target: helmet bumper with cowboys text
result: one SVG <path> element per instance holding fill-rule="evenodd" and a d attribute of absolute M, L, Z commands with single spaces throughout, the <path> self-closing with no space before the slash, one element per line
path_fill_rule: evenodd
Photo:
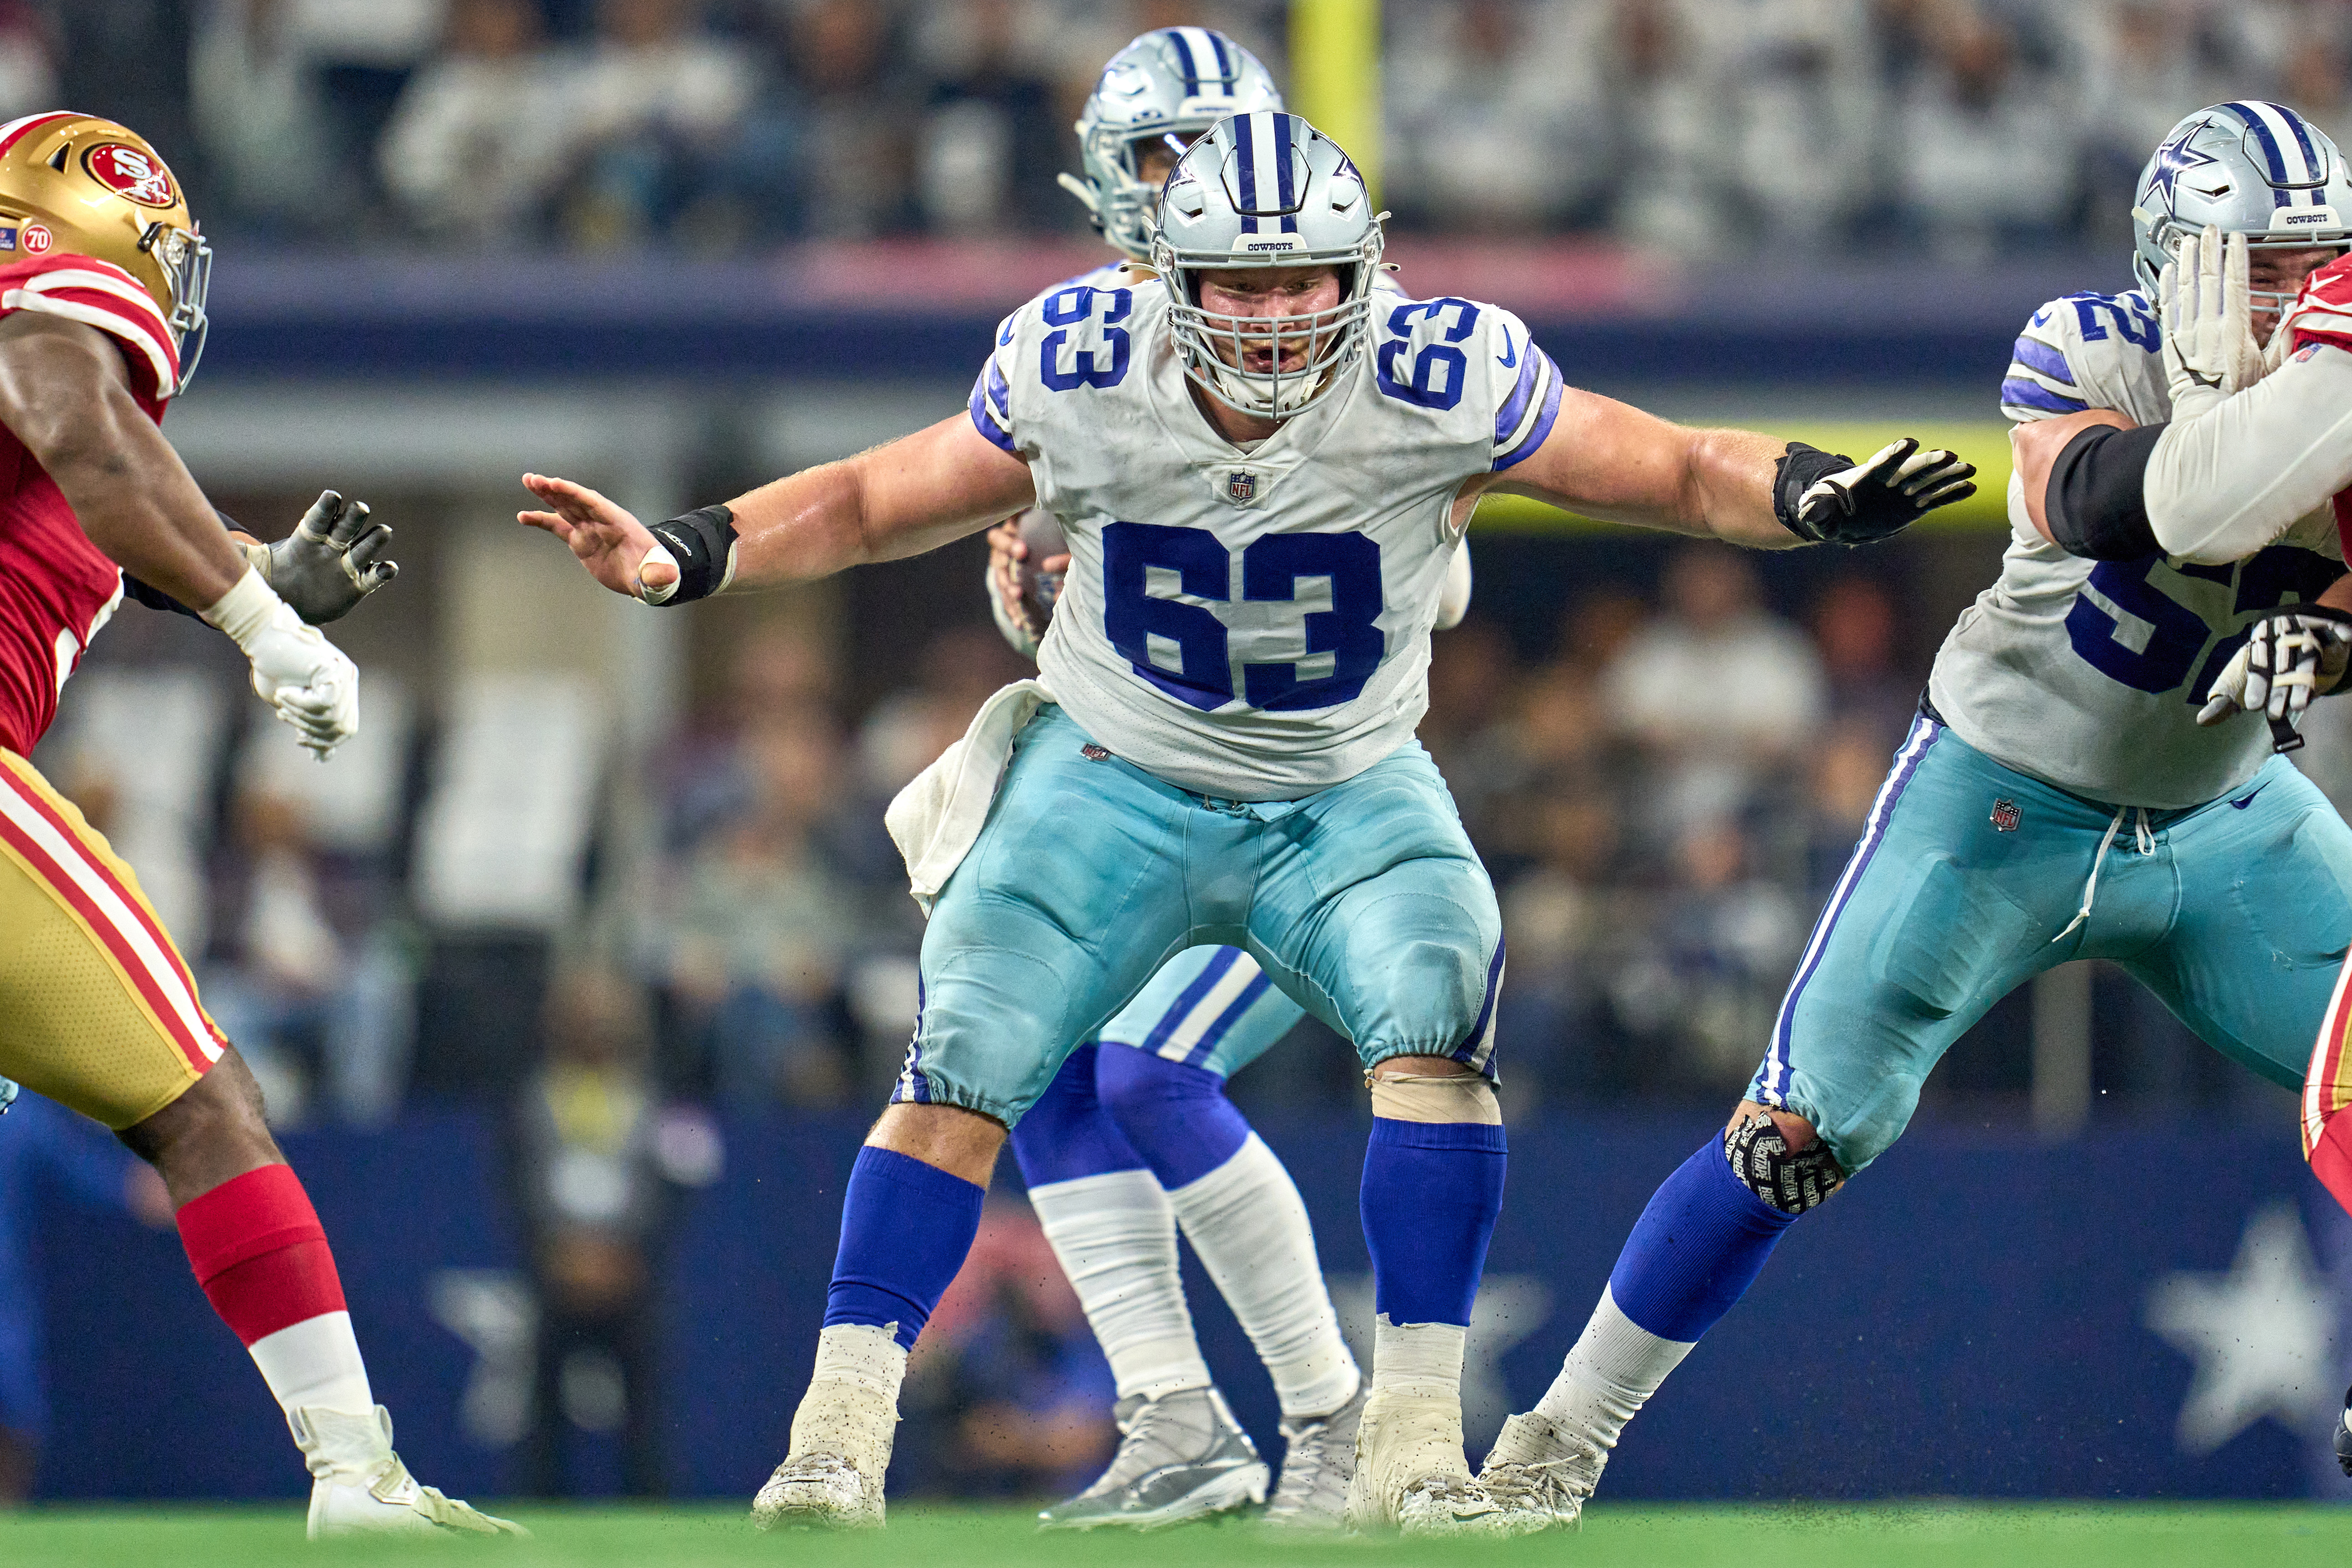
<path fill-rule="evenodd" d="M 1270 72 L 1251 52 L 1217 31 L 1199 26 L 1173 26 L 1142 34 L 1109 60 L 1076 125 L 1082 153 L 1083 179 L 1064 174 L 1060 182 L 1087 205 L 1097 227 L 1111 245 L 1134 260 L 1143 260 L 1149 253 L 1150 214 L 1160 185 L 1141 177 L 1142 151 L 1170 136 L 1181 147 L 1226 116 L 1284 108 Z"/>
<path fill-rule="evenodd" d="M 1188 376 L 1220 401 L 1246 415 L 1282 419 L 1300 412 L 1336 388 L 1365 346 L 1371 290 L 1383 247 L 1381 225 L 1362 176 L 1342 149 L 1297 115 L 1264 110 L 1223 121 L 1194 142 L 1171 173 L 1160 201 L 1150 263 L 1171 288 L 1171 334 Z M 1204 310 L 1202 287 L 1210 274 L 1271 267 L 1335 268 L 1340 284 L 1339 303 L 1307 314 L 1234 317 Z M 1265 368 L 1251 368 L 1256 358 L 1271 359 Z"/>
<path fill-rule="evenodd" d="M 2136 188 L 2134 274 L 2153 298 L 2160 271 L 2174 257 L 2181 238 L 2214 225 L 2224 234 L 2244 234 L 2254 250 L 2352 245 L 2352 175 L 2333 140 L 2290 108 L 2264 101 L 2242 100 L 2214 105 L 2184 118 L 2173 128 L 2144 169 Z M 2293 294 L 2259 290 L 2255 303 L 2284 309 Z"/>
<path fill-rule="evenodd" d="M 119 266 L 142 286 L 158 305 L 177 342 L 181 369 L 178 384 L 165 393 L 184 391 L 201 356 L 206 330 L 205 302 L 212 257 L 175 177 L 145 139 L 113 121 L 61 110 L 32 116 L 0 126 L 0 264 L 55 252 L 88 256 Z"/>

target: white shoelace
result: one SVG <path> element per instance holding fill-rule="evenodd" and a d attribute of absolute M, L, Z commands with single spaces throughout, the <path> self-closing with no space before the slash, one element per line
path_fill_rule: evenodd
<path fill-rule="evenodd" d="M 2156 844 L 2147 807 L 2122 806 L 2117 809 L 2102 840 L 2084 886 L 2081 907 L 2068 925 L 2051 940 L 2054 944 L 2083 926 L 2093 911 L 2096 889 L 2105 856 L 2120 834 L 2127 816 L 2136 813 L 2135 847 L 2137 853 L 2144 856 L 2155 853 Z"/>

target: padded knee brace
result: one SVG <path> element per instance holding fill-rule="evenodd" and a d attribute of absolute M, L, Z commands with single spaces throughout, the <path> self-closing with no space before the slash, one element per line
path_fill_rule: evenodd
<path fill-rule="evenodd" d="M 1723 1150 L 1732 1171 L 1762 1202 L 1783 1213 L 1795 1216 L 1819 1205 L 1846 1180 L 1846 1174 L 1822 1140 L 1817 1139 L 1801 1152 L 1793 1152 L 1769 1113 L 1759 1112 L 1746 1121 L 1727 1130 Z"/>

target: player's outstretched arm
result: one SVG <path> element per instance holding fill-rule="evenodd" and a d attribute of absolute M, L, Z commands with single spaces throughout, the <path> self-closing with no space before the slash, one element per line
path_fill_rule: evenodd
<path fill-rule="evenodd" d="M 973 532 L 1034 501 L 1029 467 L 979 436 L 966 416 L 960 415 L 869 451 L 771 482 L 726 503 L 648 528 L 610 500 L 571 481 L 531 474 L 523 479 L 547 510 L 519 513 L 519 521 L 560 537 L 596 580 L 611 590 L 657 604 L 689 602 L 733 584 L 780 584 L 822 577 L 852 566 L 921 553 Z"/>
<path fill-rule="evenodd" d="M 57 485 L 88 537 L 104 554 L 138 579 L 191 607 L 235 640 L 252 663 L 254 687 L 321 759 L 358 728 L 358 677 L 352 661 L 304 623 L 246 561 L 170 444 L 133 395 L 121 351 L 97 329 L 54 315 L 22 310 L 0 321 L 0 418 Z"/>
<path fill-rule="evenodd" d="M 1606 397 L 1564 388 L 1557 421 L 1538 452 L 1497 478 L 1492 488 L 1528 496 L 1601 520 L 1717 538 L 1754 548 L 1780 548 L 1811 542 L 1861 543 L 1888 537 L 1933 509 L 1972 495 L 1974 468 L 1946 450 L 1920 450 L 1914 440 L 1897 441 L 1862 463 L 1748 431 L 1681 426 Z"/>

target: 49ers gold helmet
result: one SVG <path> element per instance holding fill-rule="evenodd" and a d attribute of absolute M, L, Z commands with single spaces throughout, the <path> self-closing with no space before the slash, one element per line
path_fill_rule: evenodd
<path fill-rule="evenodd" d="M 0 265 L 54 251 L 91 257 L 117 265 L 137 280 L 156 301 L 177 342 L 181 372 L 174 395 L 191 381 L 204 347 L 211 254 L 174 176 L 144 138 L 114 121 L 68 111 L 52 111 L 0 124 Z"/>

